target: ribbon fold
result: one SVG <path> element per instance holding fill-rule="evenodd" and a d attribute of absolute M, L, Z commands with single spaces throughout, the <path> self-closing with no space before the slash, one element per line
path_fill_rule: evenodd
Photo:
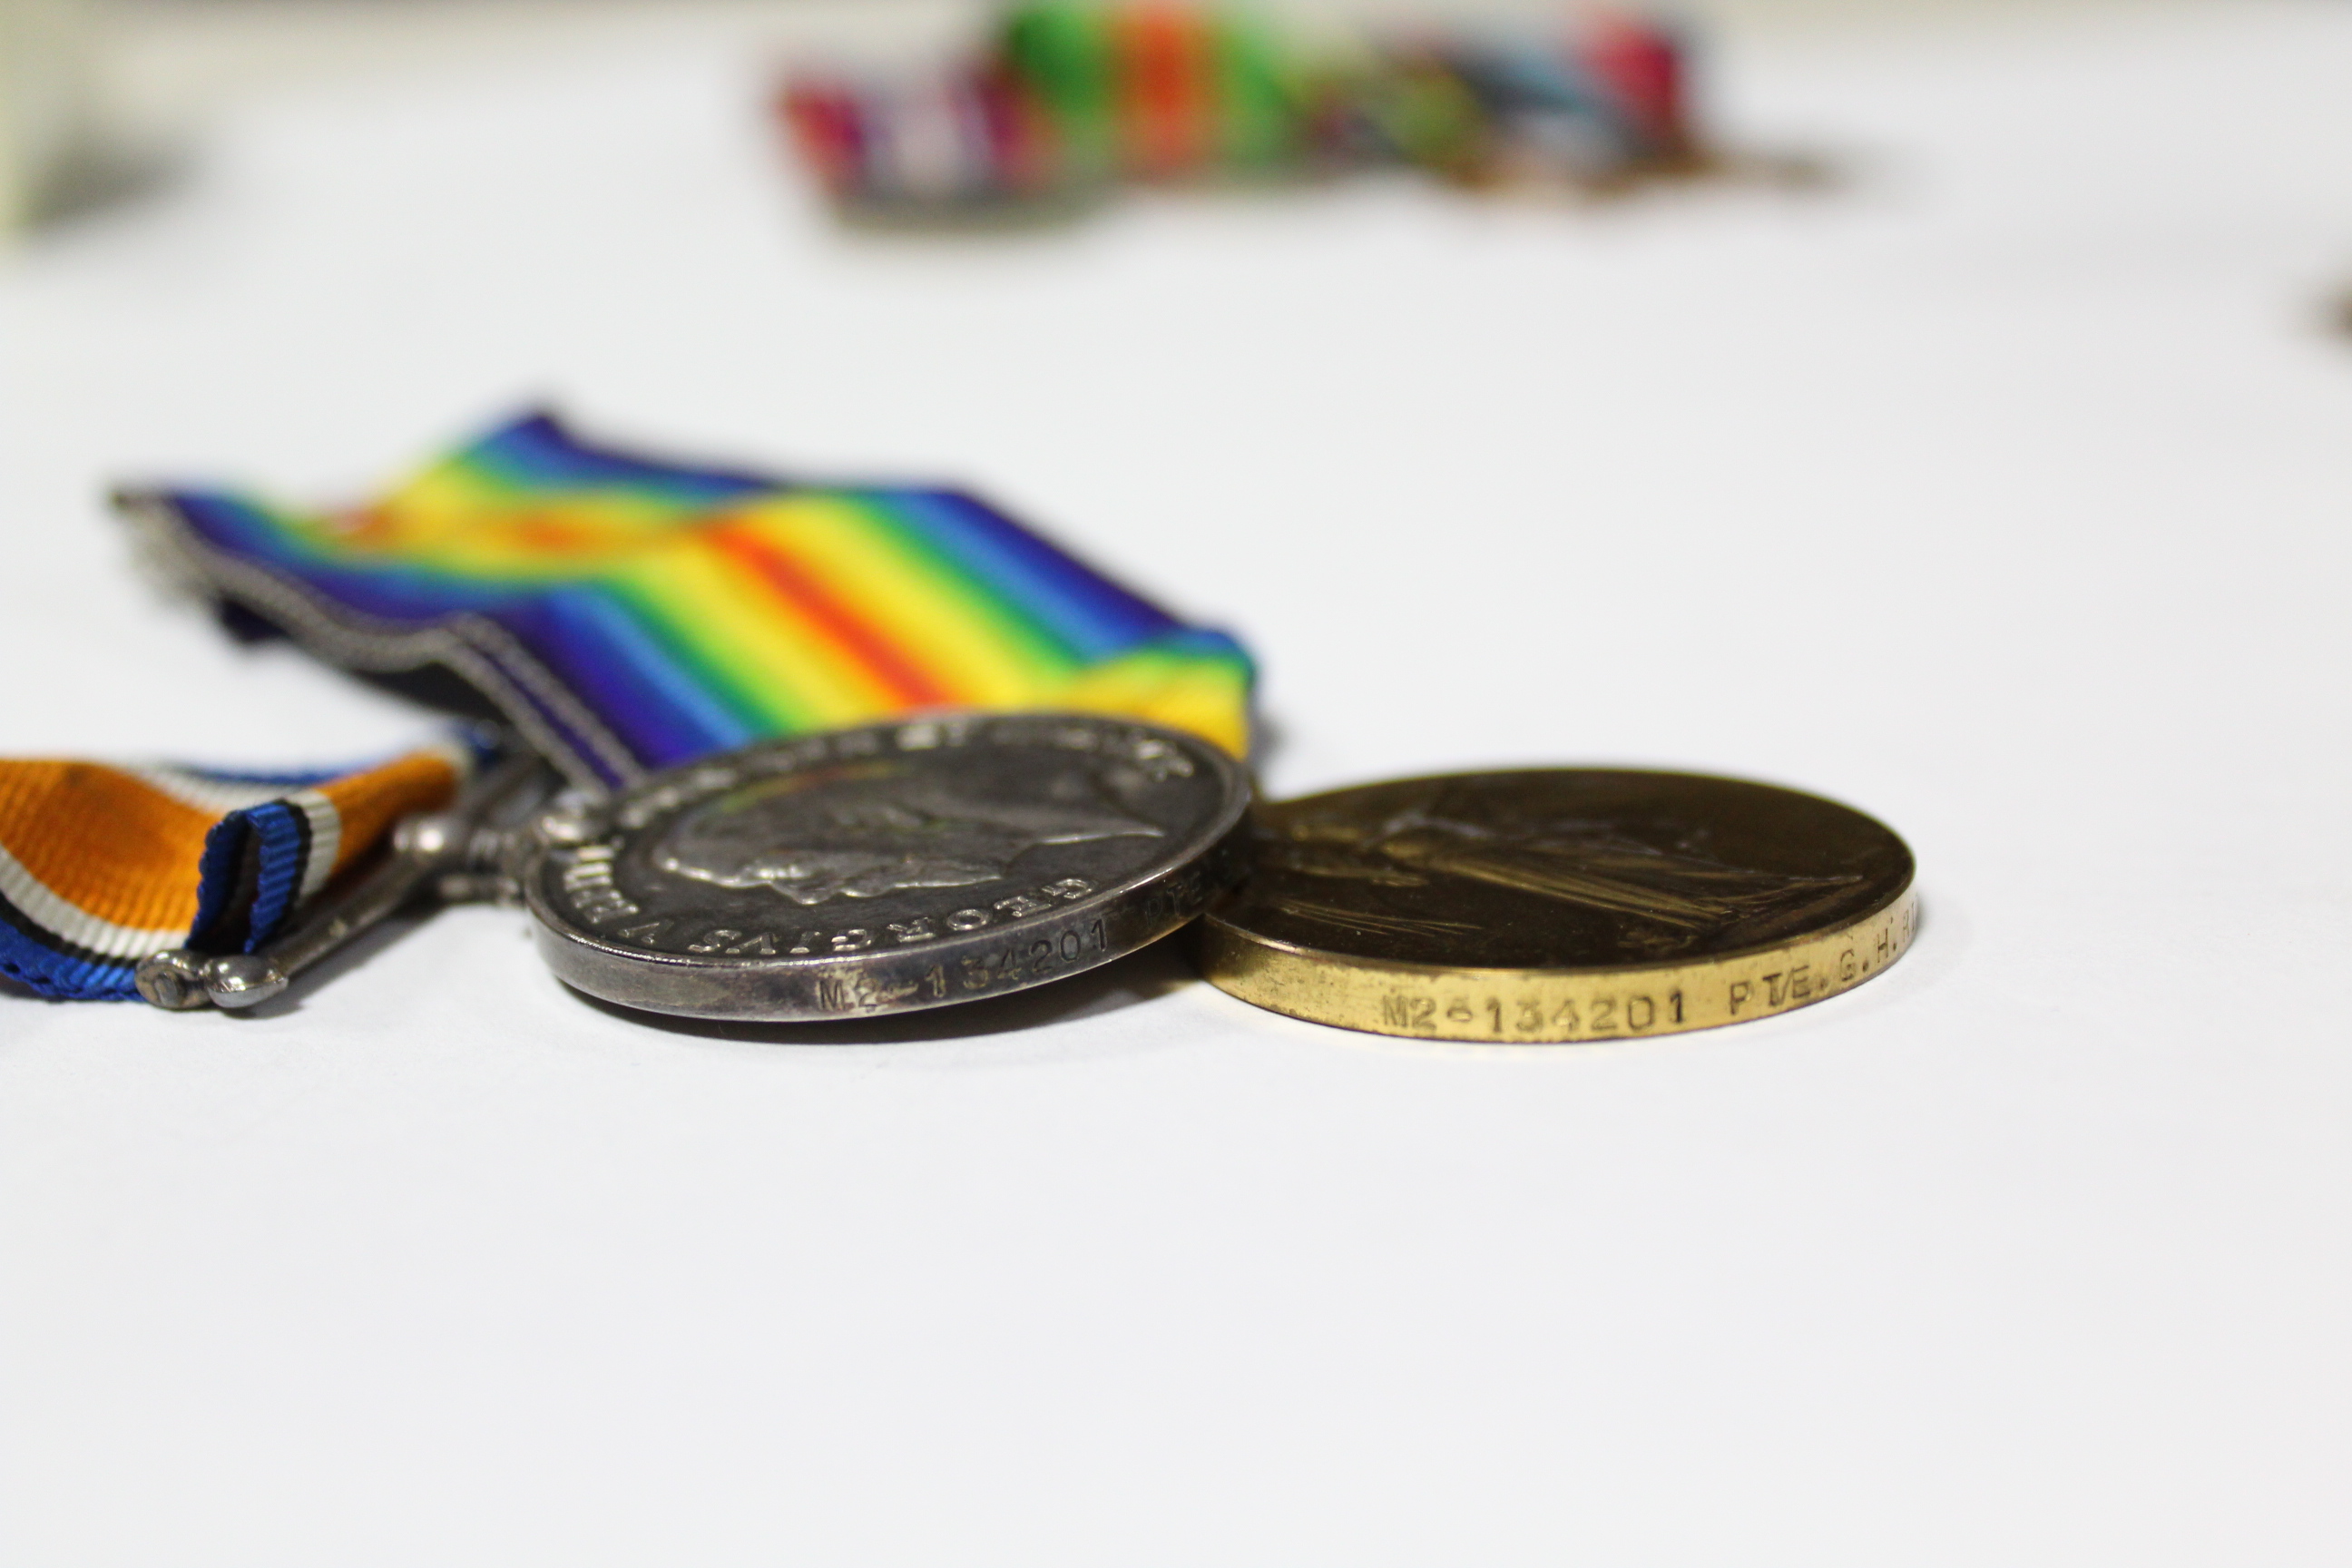
<path fill-rule="evenodd" d="M 207 489 L 130 492 L 119 499 L 202 591 L 344 668 L 391 675 L 442 669 L 468 686 L 578 786 L 603 791 L 718 750 L 925 710 L 1062 708 L 1121 714 L 1192 731 L 1240 755 L 1248 749 L 1252 662 L 1231 636 L 1181 621 L 974 497 L 946 488 L 818 486 L 644 458 L 584 443 L 543 413 L 497 427 L 372 505 L 331 515 L 288 510 L 244 495 Z"/>
<path fill-rule="evenodd" d="M 478 766 L 474 749 L 455 741 L 353 771 L 262 777 L 174 766 L 123 767 L 78 761 L 0 760 L 0 972 L 44 996 L 67 999 L 131 999 L 138 962 L 157 951 L 184 947 L 205 952 L 251 952 L 272 938 L 335 874 L 364 858 L 402 816 L 447 805 Z"/>

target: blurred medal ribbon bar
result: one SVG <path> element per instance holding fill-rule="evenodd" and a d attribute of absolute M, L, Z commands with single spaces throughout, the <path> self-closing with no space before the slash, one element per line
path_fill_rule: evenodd
<path fill-rule="evenodd" d="M 843 211 L 866 218 L 922 220 L 1064 212 L 1125 182 L 1273 183 L 1386 167 L 1423 170 L 1452 183 L 1605 190 L 1716 167 L 1691 121 L 1686 45 L 1678 30 L 1627 15 L 1588 16 L 1547 26 L 1482 26 L 1457 19 L 1401 30 L 1313 34 L 1224 9 L 1168 4 L 1115 5 L 1053 3 L 1007 9 L 973 56 L 925 76 L 801 68 L 782 87 L 776 111 L 803 157 Z"/>

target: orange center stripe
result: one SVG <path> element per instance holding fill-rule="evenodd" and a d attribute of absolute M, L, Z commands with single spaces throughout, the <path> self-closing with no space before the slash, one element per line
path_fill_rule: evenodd
<path fill-rule="evenodd" d="M 421 752 L 403 757 L 386 765 L 317 785 L 319 792 L 335 807 L 341 821 L 341 839 L 333 870 L 340 870 L 367 852 L 397 818 L 415 811 L 438 810 L 454 800 L 459 784 L 456 771 L 442 756 Z"/>
<path fill-rule="evenodd" d="M 751 571 L 816 627 L 863 665 L 900 702 L 910 707 L 940 705 L 953 700 L 952 695 L 789 559 L 733 528 L 712 529 L 706 537 L 730 557 Z"/>
<path fill-rule="evenodd" d="M 60 899 L 103 921 L 143 930 L 184 929 L 194 921 L 198 898 L 193 870 L 215 816 L 172 799 L 135 777 L 100 764 L 66 762 L 14 761 L 0 765 L 0 839 L 29 874 Z"/>

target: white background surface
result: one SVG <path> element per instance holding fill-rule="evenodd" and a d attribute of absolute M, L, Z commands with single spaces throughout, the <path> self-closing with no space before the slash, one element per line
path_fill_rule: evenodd
<path fill-rule="evenodd" d="M 226 479 L 309 500 L 358 495 L 524 399 L 552 398 L 593 434 L 784 469 L 962 478 L 1181 608 L 1240 628 L 1264 658 L 1276 794 L 1417 770 L 1577 760 L 1685 765 L 1793 782 L 1880 813 L 1915 844 L 1929 912 L 1916 953 L 1860 993 L 1769 1023 L 1639 1044 L 1499 1053 L 1357 1037 L 1254 1012 L 1152 954 L 1016 1003 L 815 1036 L 654 1029 L 586 1006 L 541 972 L 514 912 L 459 910 L 405 931 L 269 1022 L 0 997 L 0 1560 L 9 1563 L 2324 1563 L 2352 1555 L 2352 1065 L 2346 584 L 2352 342 L 2324 331 L 2324 300 L 2352 270 L 2352 11 L 2242 3 L 1745 41 L 1715 61 L 1722 122 L 1746 143 L 1832 153 L 1850 177 L 1828 194 L 1700 189 L 1580 214 L 1372 182 L 1297 200 L 1145 198 L 1071 232 L 961 244 L 845 237 L 780 164 L 758 115 L 762 59 L 704 23 L 257 98 L 216 121 L 181 180 L 37 238 L 0 268 L 0 710 L 8 751 L 266 764 L 335 761 L 404 740 L 416 720 L 278 649 L 239 650 L 137 576 L 98 496 L 114 478 Z"/>

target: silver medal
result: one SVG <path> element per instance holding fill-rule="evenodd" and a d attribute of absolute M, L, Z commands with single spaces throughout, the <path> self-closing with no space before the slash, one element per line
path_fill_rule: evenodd
<path fill-rule="evenodd" d="M 544 960 L 571 986 L 624 1006 L 709 1018 L 784 1021 L 885 1015 L 1001 994 L 1068 976 L 1139 949 L 1188 921 L 1238 875 L 1247 776 L 1223 752 L 1182 732 L 1086 714 L 930 717 L 763 743 L 661 773 L 609 800 L 562 806 L 505 831 L 482 826 L 514 792 L 496 789 L 404 837 L 392 858 L 331 905 L 259 953 L 217 957 L 160 953 L 142 970 L 142 991 L 161 1005 L 250 1005 L 283 990 L 289 977 L 428 883 L 457 894 L 503 886 L 529 905 Z"/>

